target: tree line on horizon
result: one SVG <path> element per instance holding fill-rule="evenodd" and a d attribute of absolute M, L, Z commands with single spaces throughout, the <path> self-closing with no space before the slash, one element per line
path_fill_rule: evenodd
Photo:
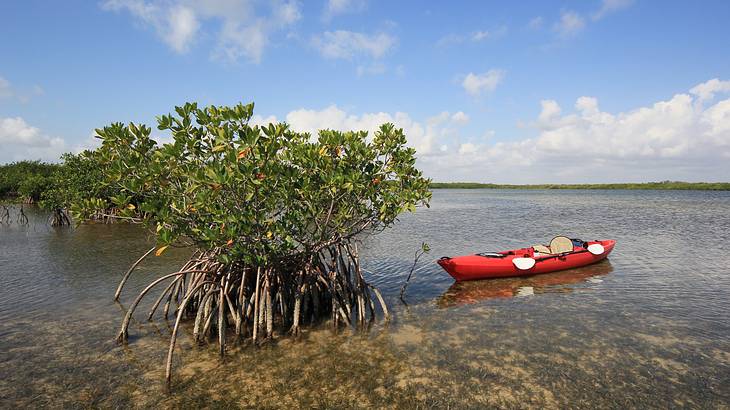
<path fill-rule="evenodd" d="M 622 183 L 580 184 L 502 184 L 486 183 L 464 182 L 433 182 L 429 185 L 431 189 L 580 189 L 587 190 L 591 189 L 620 190 L 730 190 L 730 182 L 694 182 L 672 181 L 667 180 L 658 182 Z"/>
<path fill-rule="evenodd" d="M 0 200 L 6 202 L 20 202 L 26 204 L 36 204 L 45 209 L 52 210 L 65 202 L 61 191 L 77 192 L 81 190 L 93 189 L 93 183 L 101 177 L 101 171 L 90 157 L 91 151 L 77 154 L 67 153 L 62 155 L 60 163 L 51 163 L 38 160 L 23 160 L 0 165 Z M 594 189 L 615 190 L 712 190 L 721 191 L 730 190 L 730 182 L 691 182 L 666 180 L 653 182 L 581 184 L 507 184 L 464 182 L 430 182 L 430 189 L 543 189 L 547 190 L 560 189 L 590 190 Z"/>

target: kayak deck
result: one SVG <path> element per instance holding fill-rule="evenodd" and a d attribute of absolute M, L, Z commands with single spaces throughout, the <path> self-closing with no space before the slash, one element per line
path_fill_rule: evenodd
<path fill-rule="evenodd" d="M 443 257 L 436 262 L 457 281 L 464 281 L 495 278 L 533 275 L 552 272 L 579 267 L 598 262 L 606 258 L 616 245 L 614 240 L 587 241 L 584 246 L 575 246 L 572 251 L 558 254 L 548 254 L 536 252 L 532 247 L 493 253 L 488 253 L 451 257 Z M 518 269 L 512 261 L 516 258 L 531 258 L 535 260 L 534 266 L 528 269 Z M 594 244 L 599 244 L 603 246 L 603 253 L 596 255 L 588 251 L 587 247 Z"/>

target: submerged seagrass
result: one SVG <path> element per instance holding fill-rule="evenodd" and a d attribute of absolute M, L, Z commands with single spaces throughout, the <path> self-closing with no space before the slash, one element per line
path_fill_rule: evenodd
<path fill-rule="evenodd" d="M 317 137 L 292 131 L 287 124 L 250 125 L 254 104 L 199 109 L 195 103 L 175 108 L 177 114 L 158 117 L 158 129 L 171 132 L 173 142 L 159 146 L 150 136 L 150 127 L 117 123 L 96 131 L 103 145 L 93 154 L 104 174 L 100 184 L 115 195 L 104 197 L 87 196 L 76 200 L 71 209 L 78 220 L 111 217 L 144 224 L 154 232 L 159 245 L 150 250 L 129 269 L 115 295 L 117 299 L 125 282 L 136 266 L 153 251 L 160 256 L 170 245 L 191 247 L 193 254 L 180 270 L 158 278 L 140 293 L 126 314 L 117 339 L 127 341 L 129 323 L 140 300 L 156 287 L 164 287 L 149 313 L 150 320 L 161 303 L 165 317 L 174 304 L 175 323 L 167 356 L 166 381 L 170 382 L 172 357 L 181 320 L 194 319 L 194 340 L 202 342 L 217 334 L 220 355 L 224 354 L 228 331 L 238 340 L 249 338 L 255 343 L 271 338 L 276 328 L 297 335 L 302 325 L 330 315 L 335 326 L 361 324 L 376 319 L 376 299 L 386 319 L 389 313 L 380 292 L 363 279 L 357 248 L 358 239 L 392 225 L 400 213 L 428 204 L 431 195 L 427 181 L 415 166 L 415 150 L 407 147 L 403 131 L 385 123 L 369 142 L 367 132 L 320 131 Z"/>

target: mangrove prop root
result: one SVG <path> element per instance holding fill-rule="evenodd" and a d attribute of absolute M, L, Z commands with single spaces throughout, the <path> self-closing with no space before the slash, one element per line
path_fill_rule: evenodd
<path fill-rule="evenodd" d="M 9 210 L 6 206 L 2 205 L 0 205 L 2 209 L 0 212 L 0 224 L 3 224 L 10 225 L 10 217 Z"/>
<path fill-rule="evenodd" d="M 157 248 L 152 247 L 135 262 L 128 270 L 123 277 L 119 284 L 114 296 L 114 301 L 118 301 L 123 288 L 134 269 L 149 255 Z"/>
<path fill-rule="evenodd" d="M 57 208 L 52 211 L 50 218 L 50 223 L 52 227 L 71 226 L 71 222 L 69 217 L 64 209 Z"/>
<path fill-rule="evenodd" d="M 172 360 L 180 325 L 184 321 L 191 320 L 193 343 L 216 340 L 220 356 L 225 354 L 227 344 L 250 339 L 255 346 L 268 342 L 279 334 L 299 335 L 303 326 L 316 324 L 320 318 L 330 317 L 335 330 L 345 326 L 364 329 L 376 319 L 376 303 L 380 306 L 384 319 L 388 320 L 390 315 L 384 299 L 377 289 L 365 281 L 356 249 L 349 243 L 339 243 L 320 250 L 315 255 L 253 267 L 239 262 L 224 264 L 219 261 L 220 249 L 197 252 L 177 271 L 157 278 L 142 290 L 127 310 L 117 337 L 118 342 L 128 341 L 129 325 L 134 312 L 143 298 L 162 283 L 168 281 L 161 292 L 156 294 L 147 317 L 152 319 L 159 306 L 165 301 L 163 312 L 166 318 L 169 309 L 173 309 L 175 318 L 166 363 L 166 384 L 171 382 Z M 124 276 L 117 290 L 117 297 L 131 273 L 154 249 L 151 249 L 134 263 Z"/>
<path fill-rule="evenodd" d="M 20 225 L 27 225 L 29 224 L 29 220 L 25 213 L 24 212 L 23 205 L 21 205 L 18 216 L 17 217 L 17 223 Z"/>

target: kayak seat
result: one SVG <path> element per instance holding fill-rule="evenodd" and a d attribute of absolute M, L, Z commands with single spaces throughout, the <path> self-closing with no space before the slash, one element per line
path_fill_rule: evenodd
<path fill-rule="evenodd" d="M 549 247 L 550 249 L 550 253 L 555 254 L 559 254 L 566 253 L 574 251 L 574 246 L 573 242 L 570 238 L 563 236 L 557 236 L 551 240 Z"/>
<path fill-rule="evenodd" d="M 532 246 L 533 251 L 536 252 L 547 254 L 551 254 L 551 250 L 547 246 L 538 244 L 540 245 L 536 245 Z"/>

